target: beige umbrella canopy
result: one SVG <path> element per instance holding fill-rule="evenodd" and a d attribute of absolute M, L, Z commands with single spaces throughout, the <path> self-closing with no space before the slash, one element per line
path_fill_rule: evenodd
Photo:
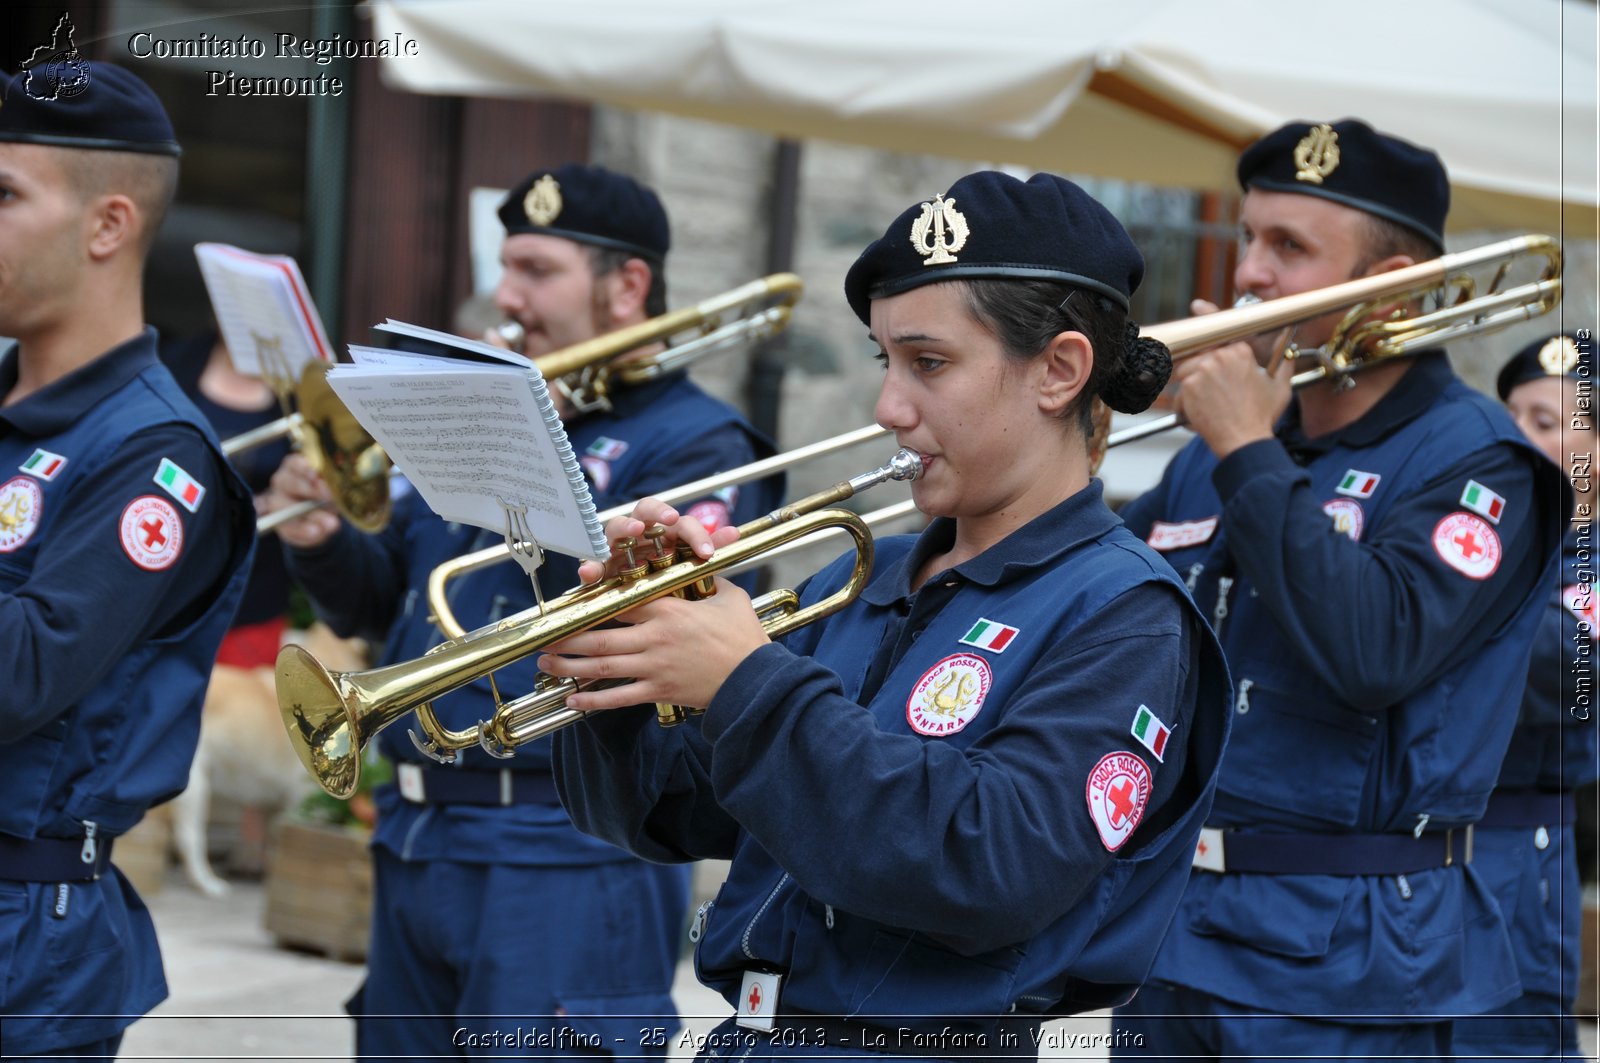
<path fill-rule="evenodd" d="M 796 137 L 821 137 L 889 148 L 1195 188 L 1228 188 L 1238 148 L 1284 120 L 1356 117 L 1439 150 L 1456 187 L 1452 229 L 1507 227 L 1593 236 L 1600 215 L 1597 183 L 1596 8 L 1583 0 L 1196 0 L 817 0 L 596 0 L 560 5 L 509 0 L 375 0 L 376 36 L 416 40 L 415 54 L 385 60 L 386 79 L 412 91 L 469 95 L 559 95 L 719 121 Z"/>

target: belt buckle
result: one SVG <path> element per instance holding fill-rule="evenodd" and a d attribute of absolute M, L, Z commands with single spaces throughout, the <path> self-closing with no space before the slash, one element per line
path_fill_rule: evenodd
<path fill-rule="evenodd" d="M 774 1029 L 783 974 L 751 970 L 745 970 L 741 986 L 736 1023 L 739 1027 L 769 1032 Z"/>
<path fill-rule="evenodd" d="M 426 803 L 425 783 L 421 766 L 415 763 L 402 761 L 396 766 L 396 780 L 401 797 L 410 802 L 420 804 Z"/>
<path fill-rule="evenodd" d="M 1226 872 L 1224 833 L 1223 829 L 1206 827 L 1201 830 L 1192 859 L 1192 867 L 1217 873 Z"/>
<path fill-rule="evenodd" d="M 1462 828 L 1456 828 L 1445 831 L 1445 853 L 1444 866 L 1449 867 L 1456 864 L 1454 838 L 1459 832 L 1462 837 L 1462 856 L 1460 862 L 1463 866 L 1472 862 L 1473 855 L 1474 833 L 1474 825 L 1470 824 Z"/>

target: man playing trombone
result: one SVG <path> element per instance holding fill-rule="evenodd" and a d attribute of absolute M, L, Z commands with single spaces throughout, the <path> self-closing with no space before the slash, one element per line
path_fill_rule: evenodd
<path fill-rule="evenodd" d="M 1509 740 L 1537 622 L 1535 587 L 1551 576 L 1565 489 L 1558 472 L 1523 441 L 1503 409 L 1457 380 L 1442 349 L 1290 393 L 1286 371 L 1263 372 L 1272 354 L 1237 342 L 1185 361 L 1178 372 L 1180 412 L 1199 435 L 1171 463 L 1158 487 L 1126 508 L 1123 519 L 1184 576 L 1224 642 L 1236 686 L 1235 721 L 1212 816 L 1195 854 L 1195 872 L 1146 987 L 1113 1021 L 1143 1035 L 1143 1048 L 1120 1044 L 1119 1056 L 1431 1058 L 1450 1054 L 1450 1016 L 1490 1009 L 1517 995 L 1515 966 L 1498 909 L 1471 863 L 1472 824 L 1482 815 Z M 1253 144 L 1239 159 L 1244 247 L 1234 278 L 1239 289 L 1270 300 L 1438 257 L 1450 189 L 1435 154 L 1348 120 L 1330 124 L 1290 123 Z M 1299 326 L 1293 337 L 1302 349 L 1326 342 L 1335 322 L 1324 317 Z"/>
<path fill-rule="evenodd" d="M 523 1053 L 531 1043 L 552 1054 L 573 1048 L 632 1049 L 665 1055 L 665 1041 L 640 1046 L 639 1027 L 674 1026 L 671 988 L 687 901 L 687 869 L 649 864 L 574 830 L 555 796 L 548 741 L 525 747 L 506 762 L 473 748 L 452 766 L 428 761 L 396 726 L 382 738 L 382 750 L 398 764 L 397 784 L 378 788 L 379 821 L 373 843 L 375 891 L 368 980 L 351 1004 L 362 1058 Z M 498 212 L 506 230 L 496 304 L 520 326 L 525 352 L 534 358 L 646 320 L 665 311 L 664 261 L 669 245 L 668 217 L 655 193 L 630 178 L 595 167 L 572 164 L 531 175 L 510 192 Z M 441 641 L 424 597 L 429 574 L 440 563 L 492 544 L 491 534 L 441 521 L 412 493 L 397 501 L 392 525 L 376 537 L 363 536 L 325 512 L 283 525 L 293 571 L 336 631 L 385 639 L 384 663 L 418 657 Z M 571 402 L 561 411 L 601 509 L 769 455 L 771 449 L 730 406 L 706 396 L 680 372 L 611 394 L 609 404 L 579 412 Z M 506 565 L 467 576 L 452 586 L 451 608 L 470 629 L 533 606 L 532 586 L 520 568 Z M 777 504 L 782 479 L 727 490 L 685 506 L 713 525 L 751 517 Z M 466 726 L 494 715 L 493 690 L 485 678 L 434 705 L 450 726 Z M 275 478 L 274 487 L 289 498 L 326 498 L 302 459 L 291 457 Z M 548 598 L 577 582 L 573 563 L 551 554 L 539 578 Z M 536 670 L 527 662 L 497 673 L 503 690 L 531 688 Z"/>

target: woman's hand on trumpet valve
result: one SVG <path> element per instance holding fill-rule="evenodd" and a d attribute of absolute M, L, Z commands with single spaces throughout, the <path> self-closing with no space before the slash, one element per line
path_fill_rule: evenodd
<path fill-rule="evenodd" d="M 1201 436 L 1219 459 L 1248 444 L 1273 437 L 1274 426 L 1291 399 L 1293 367 L 1286 359 L 1274 359 L 1277 368 L 1271 373 L 1261 366 L 1251 345 L 1242 341 L 1222 345 L 1175 362 L 1172 379 L 1178 386 L 1176 409 L 1186 424 Z M 1218 307 L 1198 298 L 1191 305 L 1196 315 L 1215 313 Z"/>
<path fill-rule="evenodd" d="M 553 676 L 590 680 L 633 679 L 618 686 L 576 693 L 567 700 L 567 707 L 587 712 L 657 702 L 705 708 L 730 674 L 749 653 L 770 641 L 745 592 L 735 584 L 717 577 L 715 595 L 695 601 L 666 596 L 619 615 L 620 626 L 586 631 L 550 645 L 537 662 L 539 669 Z M 650 524 L 660 524 L 668 530 L 663 545 L 670 549 L 680 541 L 689 545 L 702 560 L 738 539 L 737 528 L 727 527 L 708 534 L 698 521 L 653 498 L 640 501 L 632 516 L 613 519 L 606 528 L 610 540 L 641 536 Z M 579 570 L 585 584 L 616 573 L 622 562 L 614 546 L 613 559 L 604 566 L 590 561 Z"/>
<path fill-rule="evenodd" d="M 272 476 L 270 486 L 274 511 L 306 500 L 326 503 L 332 502 L 332 494 L 324 481 L 305 457 L 298 453 L 290 453 Z M 341 517 L 326 509 L 319 509 L 279 525 L 275 532 L 284 543 L 299 549 L 312 549 L 324 543 L 338 531 Z"/>

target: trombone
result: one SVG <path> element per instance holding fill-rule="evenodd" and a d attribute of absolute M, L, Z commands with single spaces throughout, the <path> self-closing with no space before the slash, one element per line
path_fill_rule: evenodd
<path fill-rule="evenodd" d="M 660 526 L 646 533 L 653 540 L 649 555 L 639 559 L 633 541 L 618 542 L 629 564 L 615 577 L 567 593 L 536 614 L 508 618 L 440 646 L 422 658 L 362 672 L 330 672 L 299 646 L 286 647 L 278 656 L 276 675 L 280 711 L 291 741 L 304 766 L 333 797 L 349 798 L 359 782 L 361 750 L 379 730 L 415 710 L 423 738 L 412 732 L 413 741 L 431 757 L 449 763 L 462 750 L 478 745 L 496 756 L 510 756 L 516 747 L 578 721 L 583 714 L 565 707 L 566 698 L 587 684 L 542 675 L 530 694 L 498 705 L 494 717 L 464 731 L 445 728 L 431 709 L 433 700 L 565 637 L 587 629 L 652 600 L 671 594 L 694 598 L 715 594 L 713 576 L 780 546 L 825 530 L 840 529 L 851 537 L 857 553 L 849 580 L 830 595 L 804 608 L 793 590 L 773 591 L 753 603 L 769 636 L 776 637 L 844 608 L 857 597 L 870 578 L 874 554 L 872 531 L 856 513 L 833 505 L 887 480 L 912 480 L 922 472 L 920 458 L 902 449 L 888 463 L 741 526 L 739 540 L 703 561 L 681 543 L 676 552 L 664 550 Z M 657 705 L 658 720 L 666 726 L 681 722 L 686 710 L 677 706 Z"/>
<path fill-rule="evenodd" d="M 1225 343 L 1275 331 L 1349 306 L 1326 344 L 1312 351 L 1289 346 L 1286 358 L 1315 357 L 1320 364 L 1293 377 L 1295 388 L 1330 378 L 1343 379 L 1364 368 L 1468 335 L 1487 334 L 1553 310 L 1560 300 L 1562 255 L 1559 245 L 1549 237 L 1533 233 L 1393 271 L 1279 299 L 1254 302 L 1217 313 L 1156 324 L 1140 331 L 1168 346 L 1175 361 Z M 851 446 L 888 437 L 889 430 L 871 425 L 684 485 L 658 497 L 670 504 L 703 496 L 719 488 L 745 483 Z M 449 608 L 446 590 L 454 579 L 512 557 L 504 543 L 445 561 L 430 574 L 428 596 L 436 624 L 447 638 L 460 638 L 465 630 Z M 1152 419 L 1108 435 L 1109 416 L 1091 445 L 1094 466 L 1106 450 L 1177 427 L 1181 419 L 1175 414 Z M 1431 313 L 1410 317 L 1403 308 L 1371 321 L 1376 310 L 1413 302 L 1440 291 L 1455 292 L 1455 301 Z M 1502 289 L 1510 268 L 1521 260 L 1544 260 L 1536 280 Z M 867 516 L 869 520 L 887 521 L 910 513 L 904 503 Z M 1494 266 L 1495 273 L 1481 296 L 1470 271 Z M 632 512 L 631 504 L 600 513 L 602 521 Z"/>
<path fill-rule="evenodd" d="M 692 305 L 532 359 L 542 375 L 557 387 L 580 415 L 611 408 L 611 395 L 618 386 L 637 386 L 678 370 L 711 353 L 771 337 L 789 325 L 793 307 L 803 293 L 803 280 L 792 272 L 766 276 Z M 379 531 L 387 522 L 387 480 L 381 478 L 375 488 L 367 478 L 388 470 L 387 459 L 319 375 L 313 386 L 317 410 L 326 410 L 329 421 L 317 421 L 317 435 L 323 456 L 332 455 L 327 473 L 314 457 L 311 462 L 329 483 L 339 512 L 364 531 Z M 223 447 L 255 445 L 296 429 L 307 407 L 307 398 L 300 397 L 300 412 L 226 442 Z M 257 522 L 261 534 L 320 507 L 320 503 L 304 500 L 267 515 Z M 382 491 L 384 502 L 383 520 L 374 522 L 361 517 L 362 510 L 347 496 L 367 490 Z M 653 354 L 624 361 L 619 357 L 637 349 L 664 342 L 694 329 L 696 336 Z M 351 451 L 328 439 L 354 438 L 358 432 L 368 445 Z M 516 347 L 520 330 L 507 323 L 494 330 Z M 367 457 L 370 450 L 382 460 L 381 468 Z"/>
<path fill-rule="evenodd" d="M 329 486 L 335 507 L 354 525 L 367 533 L 381 531 L 388 523 L 391 506 L 388 484 L 390 464 L 385 453 L 338 398 L 326 381 L 329 363 L 314 360 L 303 367 L 299 379 L 290 386 L 283 377 L 268 377 L 282 407 L 294 407 L 293 411 L 269 423 L 221 442 L 225 457 L 289 436 L 293 448 L 303 454 Z M 287 506 L 257 519 L 257 534 L 266 534 L 282 524 L 320 507 L 321 503 L 306 501 Z"/>

